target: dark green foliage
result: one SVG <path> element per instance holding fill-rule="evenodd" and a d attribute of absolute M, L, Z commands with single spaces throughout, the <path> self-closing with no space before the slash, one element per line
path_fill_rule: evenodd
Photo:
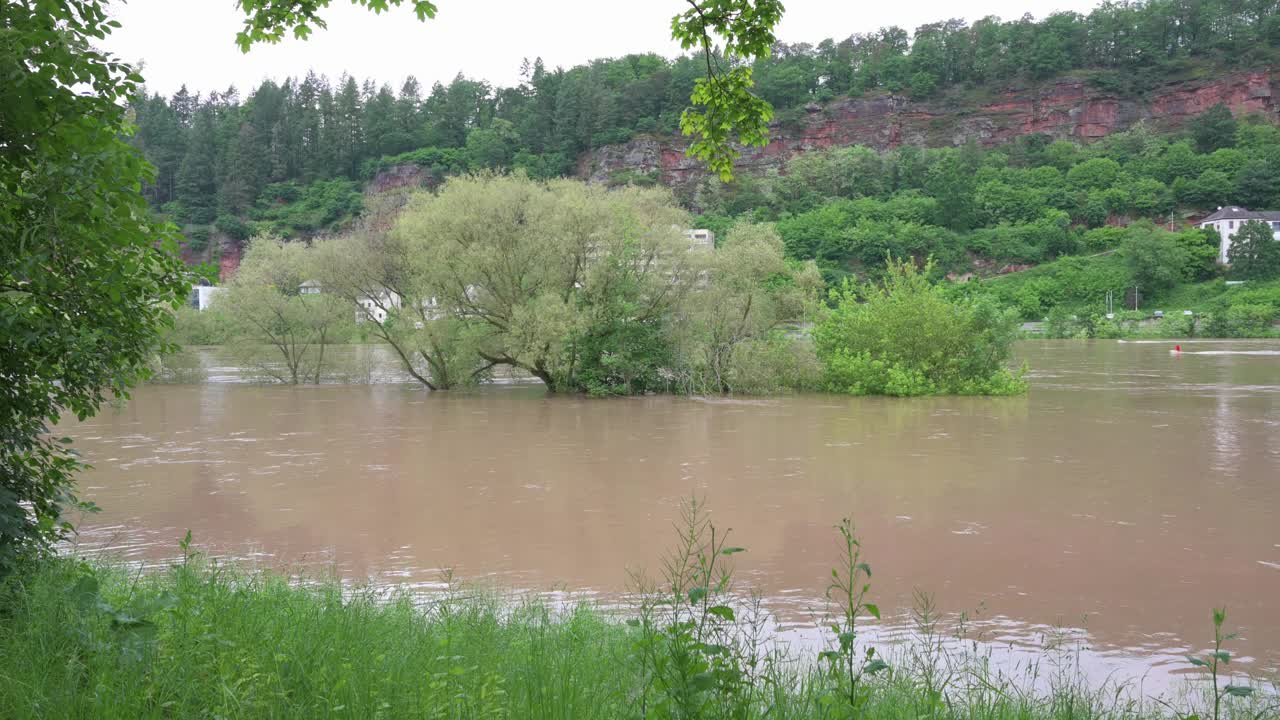
<path fill-rule="evenodd" d="M 208 248 L 211 233 L 208 226 L 196 226 L 183 232 L 186 239 L 186 245 L 187 249 L 194 253 L 201 254 Z"/>
<path fill-rule="evenodd" d="M 1248 280 L 1267 280 L 1280 278 L 1280 242 L 1275 239 L 1273 230 L 1268 222 L 1254 220 L 1243 224 L 1233 237 L 1229 252 L 1232 277 Z"/>
<path fill-rule="evenodd" d="M 1192 263 L 1190 252 L 1173 234 L 1162 231 L 1148 224 L 1131 228 L 1121 251 L 1134 282 L 1143 293 L 1152 294 L 1167 290 L 1189 279 L 1187 269 Z"/>
<path fill-rule="evenodd" d="M 1203 153 L 1208 153 L 1223 148 L 1229 147 L 1234 144 L 1237 127 L 1236 121 L 1229 108 L 1224 103 L 1218 103 L 1191 122 L 1189 128 L 1192 137 L 1198 150 Z"/>
<path fill-rule="evenodd" d="M 590 328 L 579 341 L 582 348 L 582 363 L 576 374 L 577 381 L 586 393 L 593 396 L 633 395 L 666 390 L 668 384 L 662 377 L 661 371 L 672 366 L 673 355 L 670 334 L 659 321 L 630 322 L 618 317 L 613 317 Z"/>
<path fill-rule="evenodd" d="M 130 67 L 90 47 L 114 27 L 102 3 L 41 1 L 0 4 L 0 171 L 0 404 L 0 577 L 25 558 L 49 549 L 70 529 L 62 513 L 73 501 L 73 474 L 81 464 L 53 428 L 64 414 L 91 417 L 108 396 L 120 396 L 147 374 L 147 363 L 169 318 L 169 306 L 185 298 L 191 284 L 176 256 L 176 234 L 172 227 L 153 221 L 138 187 L 158 177 L 139 152 L 120 139 L 130 131 L 123 100 L 136 93 L 141 80 Z"/>
<path fill-rule="evenodd" d="M 243 214 L 267 183 L 366 178 L 407 151 L 422 147 L 437 158 L 400 158 L 432 169 L 437 176 L 471 169 L 520 167 L 539 179 L 572 173 L 582 151 L 642 134 L 676 133 L 696 87 L 712 92 L 712 103 L 693 111 L 687 118 L 712 117 L 714 122 L 687 126 L 703 135 L 711 161 L 732 159 L 733 150 L 716 144 L 725 137 L 713 118 L 732 115 L 742 138 L 757 140 L 765 100 L 787 116 L 803 116 L 803 106 L 848 94 L 907 91 L 916 98 L 1000 88 L 1087 69 L 1094 84 L 1109 84 L 1126 96 L 1194 70 L 1208 72 L 1275 62 L 1279 21 L 1257 22 L 1269 12 L 1216 1 L 1189 14 L 1168 0 L 1132 5 L 1102 5 L 1088 14 L 1056 13 L 1039 20 L 985 18 L 969 25 L 957 20 L 922 25 L 913 34 L 896 27 L 811 45 L 774 43 L 766 27 L 777 12 L 776 3 L 754 3 L 749 18 L 734 16 L 737 0 L 710 0 L 699 5 L 703 17 L 690 9 L 676 36 L 695 54 L 669 60 L 652 54 L 631 55 L 549 70 L 539 59 L 525 64 L 516 87 L 497 87 L 462 76 L 426 89 L 411 78 L 399 89 L 342 76 L 335 83 L 316 75 L 265 82 L 241 100 L 233 91 L 193 94 L 184 88 L 169 99 L 139 93 L 131 102 L 140 129 L 133 141 L 159 169 L 146 194 L 157 206 L 181 198 L 186 212 L 180 221 L 206 223 L 219 214 Z M 1196 154 L 1234 146 L 1235 128 L 1249 128 L 1220 105 L 1192 124 L 1193 140 L 1156 167 L 1145 158 L 1113 182 L 1081 170 L 1077 190 L 1119 188 L 1128 195 L 1128 208 L 1109 207 L 1105 199 L 1049 197 L 1048 203 L 1096 226 L 1112 214 L 1134 211 L 1146 216 L 1170 211 L 1169 188 L 1182 177 L 1180 202 L 1209 207 L 1227 201 L 1263 207 L 1275 200 L 1280 158 L 1253 153 L 1249 167 L 1207 167 Z M 303 36 L 316 28 L 325 3 L 318 0 L 257 0 L 242 7 L 247 17 L 241 43 L 278 40 L 292 27 Z M 937 223 L 959 232 L 988 223 L 975 214 L 966 180 L 976 166 L 962 163 L 932 174 L 927 189 L 945 208 Z M 1041 137 L 1021 148 L 1012 166 L 1058 166 L 1064 173 L 1077 163 L 1072 145 Z M 708 56 L 701 53 L 704 29 L 710 30 L 713 69 L 734 46 L 753 59 L 707 80 Z M 902 187 L 925 188 L 925 177 L 909 169 L 891 181 Z M 745 35 L 715 35 L 736 22 Z M 1227 186 L 1219 176 L 1200 177 L 1207 168 L 1227 173 Z M 1149 177 L 1164 187 L 1130 185 Z M 1133 158 L 1117 153 L 1112 159 L 1124 166 Z M 388 2 L 365 2 L 377 11 Z M 425 3 L 412 3 L 426 18 Z"/>
<path fill-rule="evenodd" d="M 243 242 L 249 239 L 251 232 L 249 226 L 238 217 L 229 215 L 219 215 L 215 222 L 214 226 L 217 231 L 238 242 Z"/>
<path fill-rule="evenodd" d="M 327 229 L 360 213 L 363 207 L 362 195 L 356 182 L 342 180 L 327 180 L 302 186 L 292 182 L 272 184 L 265 189 L 251 215 L 267 233 L 286 238 L 310 234 Z"/>

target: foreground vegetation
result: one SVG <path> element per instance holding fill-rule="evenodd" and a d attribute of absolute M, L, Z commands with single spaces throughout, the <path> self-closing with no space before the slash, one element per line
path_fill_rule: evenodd
<path fill-rule="evenodd" d="M 942 617 L 929 595 L 917 594 L 913 640 L 887 648 L 869 646 L 861 637 L 862 623 L 881 612 L 868 596 L 871 571 L 849 522 L 837 526 L 839 559 L 829 578 L 826 647 L 814 657 L 786 651 L 768 636 L 768 614 L 734 585 L 728 564 L 738 552 L 695 506 L 689 507 L 659 582 L 637 580 L 625 623 L 616 613 L 592 606 L 550 607 L 535 599 L 510 601 L 450 582 L 446 590 L 428 596 L 350 588 L 335 581 L 300 581 L 266 573 L 244 574 L 202 559 L 183 541 L 185 560 L 168 571 L 144 575 L 67 559 L 42 562 L 0 584 L 0 715 L 6 718 L 566 718 L 834 718 L 1035 720 L 1196 718 L 1263 720 L 1280 710 L 1273 696 L 1228 677 L 1230 636 L 1223 633 L 1225 614 L 1215 610 L 1212 650 L 1189 660 L 1210 680 L 1157 700 L 1136 697 L 1131 685 L 1088 686 L 1069 647 L 1046 648 L 1044 660 L 1016 668 L 998 669 L 965 627 Z"/>

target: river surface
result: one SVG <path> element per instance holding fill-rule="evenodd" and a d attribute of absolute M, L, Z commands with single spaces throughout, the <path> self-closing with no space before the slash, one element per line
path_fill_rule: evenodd
<path fill-rule="evenodd" d="M 448 566 L 461 578 L 529 591 L 571 591 L 607 602 L 626 591 L 630 569 L 658 569 L 683 499 L 705 497 L 717 525 L 731 529 L 740 586 L 760 589 L 785 630 L 806 635 L 838 555 L 834 524 L 847 514 L 854 519 L 874 574 L 871 592 L 890 630 L 904 621 L 915 588 L 933 592 L 944 610 L 969 612 L 985 622 L 990 642 L 1011 648 L 1034 648 L 1054 626 L 1068 629 L 1090 676 L 1144 676 L 1157 685 L 1211 638 L 1210 607 L 1226 605 L 1242 667 L 1265 677 L 1280 665 L 1280 342 L 1187 342 L 1173 355 L 1173 342 L 1029 342 L 1018 347 L 1033 372 L 1027 397 L 896 399 L 809 395 L 756 399 L 654 397 L 604 400 L 547 396 L 540 387 L 517 384 L 431 395 L 409 384 L 327 385 L 295 388 L 238 383 L 225 371 L 200 384 L 146 386 L 124 405 L 67 429 L 92 467 L 80 480 L 85 495 L 104 510 L 83 520 L 80 549 L 154 566 L 172 560 L 186 528 L 207 552 L 279 567 L 320 567 L 356 581 L 434 588 Z"/>

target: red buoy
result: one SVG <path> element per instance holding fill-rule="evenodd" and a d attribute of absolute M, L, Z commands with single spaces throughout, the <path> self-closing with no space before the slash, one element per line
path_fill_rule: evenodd
<path fill-rule="evenodd" d="M 1175 345 L 1175 352 L 1176 352 L 1180 353 L 1181 351 L 1180 344 L 1176 344 L 1178 345 Z"/>

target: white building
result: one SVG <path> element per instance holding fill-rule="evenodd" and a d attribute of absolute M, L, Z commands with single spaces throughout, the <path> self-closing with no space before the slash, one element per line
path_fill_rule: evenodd
<path fill-rule="evenodd" d="M 398 294 L 390 290 L 383 289 L 375 295 L 366 294 L 359 298 L 356 316 L 356 322 L 372 321 L 381 324 L 385 322 L 388 316 L 388 309 L 399 308 L 402 300 Z"/>
<path fill-rule="evenodd" d="M 189 305 L 194 308 L 200 311 L 208 310 L 216 296 L 225 292 L 226 288 L 207 285 L 193 285 L 189 300 Z"/>
<path fill-rule="evenodd" d="M 1235 234 L 1245 223 L 1254 220 L 1266 222 L 1271 226 L 1274 238 L 1280 241 L 1280 212 L 1268 211 L 1253 211 L 1237 206 L 1221 207 L 1215 212 L 1202 220 L 1196 226 L 1200 228 L 1210 228 L 1216 231 L 1220 237 L 1219 262 L 1226 265 L 1229 261 L 1229 251 Z"/>
<path fill-rule="evenodd" d="M 713 232 L 707 229 L 690 229 L 685 231 L 686 237 L 690 240 L 690 249 L 709 250 L 715 250 L 715 236 Z"/>
<path fill-rule="evenodd" d="M 322 286 L 317 280 L 307 280 L 299 285 L 299 294 L 320 294 L 322 291 Z"/>

